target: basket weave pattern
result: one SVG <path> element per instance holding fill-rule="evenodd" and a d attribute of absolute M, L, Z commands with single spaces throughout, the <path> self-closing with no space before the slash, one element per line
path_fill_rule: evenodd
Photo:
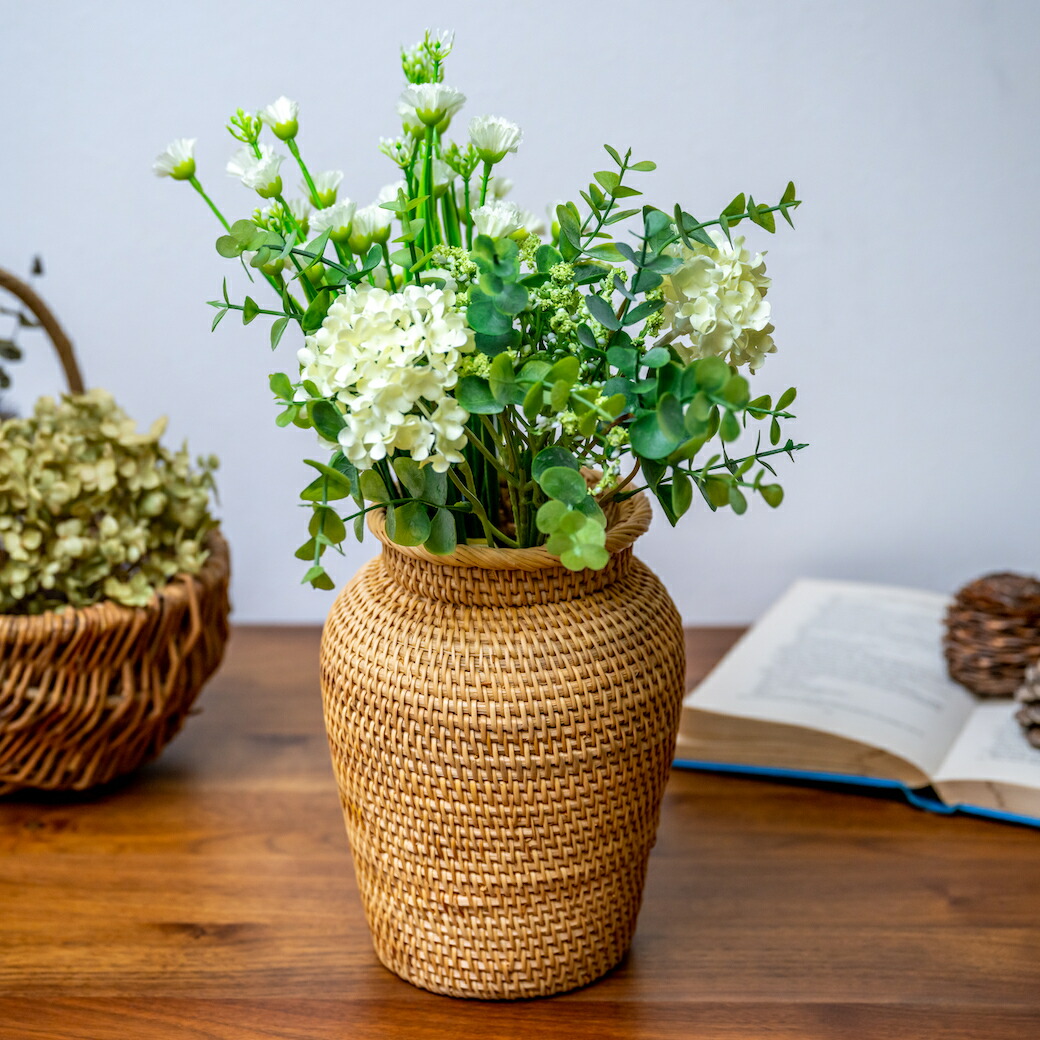
<path fill-rule="evenodd" d="M 0 795 L 21 788 L 81 790 L 106 782 L 131 771 L 156 756 L 180 728 L 203 684 L 220 663 L 228 636 L 228 548 L 216 530 L 208 535 L 209 556 L 198 576 L 179 575 L 158 592 L 145 608 L 130 608 L 106 601 L 84 608 L 28 616 L 0 614 Z"/>
<path fill-rule="evenodd" d="M 378 518 L 371 526 L 384 543 L 383 554 L 365 566 L 339 596 L 326 624 L 322 649 L 322 684 L 328 735 L 361 894 L 379 959 L 403 978 L 440 994 L 497 999 L 548 995 L 589 983 L 617 964 L 631 943 L 678 724 L 685 672 L 680 616 L 658 579 L 631 553 L 631 542 L 649 526 L 650 506 L 641 496 L 623 503 L 607 537 L 613 560 L 602 572 L 569 572 L 543 549 L 506 550 L 464 546 L 447 558 L 389 543 Z"/>

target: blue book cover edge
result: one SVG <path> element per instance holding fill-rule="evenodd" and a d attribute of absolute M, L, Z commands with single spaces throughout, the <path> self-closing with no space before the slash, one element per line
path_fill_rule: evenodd
<path fill-rule="evenodd" d="M 1040 828 L 1040 819 L 1028 816 L 964 804 L 948 805 L 921 790 L 911 788 L 899 781 L 859 775 L 731 764 L 685 759 L 674 759 L 673 766 L 686 769 L 782 779 L 794 779 L 845 784 L 870 788 L 880 788 L 900 791 L 911 805 L 917 808 L 943 815 L 950 815 L 958 813 L 1033 827 Z"/>

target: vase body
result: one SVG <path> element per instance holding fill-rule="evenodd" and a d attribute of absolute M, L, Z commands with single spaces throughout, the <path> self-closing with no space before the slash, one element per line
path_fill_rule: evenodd
<path fill-rule="evenodd" d="M 631 943 L 678 724 L 684 681 L 683 635 L 678 613 L 657 577 L 631 554 L 631 541 L 649 522 L 649 505 L 640 498 L 624 503 L 607 539 L 612 559 L 602 572 L 569 572 L 543 550 L 496 550 L 465 546 L 448 558 L 391 545 L 375 523 L 385 548 L 342 590 L 326 622 L 322 646 L 323 700 L 330 747 L 361 896 L 379 959 L 402 978 L 434 992 L 487 999 L 545 996 L 589 983 L 616 965 Z"/>

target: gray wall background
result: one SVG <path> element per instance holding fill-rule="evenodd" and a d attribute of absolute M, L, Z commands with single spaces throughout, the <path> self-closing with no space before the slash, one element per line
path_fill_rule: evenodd
<path fill-rule="evenodd" d="M 777 513 L 759 505 L 742 518 L 696 510 L 674 531 L 660 516 L 639 551 L 663 575 L 688 622 L 742 621 L 760 612 L 796 575 L 833 576 L 949 590 L 989 569 L 1037 571 L 1040 206 L 1038 126 L 1040 3 L 985 0 L 597 1 L 331 3 L 314 6 L 266 2 L 49 2 L 0 4 L 5 60 L 4 143 L 0 168 L 4 216 L 0 264 L 21 272 L 39 251 L 49 267 L 41 289 L 72 333 L 90 384 L 108 387 L 142 425 L 169 414 L 170 440 L 222 458 L 220 511 L 234 554 L 234 599 L 238 621 L 319 621 L 332 599 L 297 584 L 303 569 L 292 556 L 306 521 L 295 505 L 311 437 L 276 428 L 265 375 L 292 360 L 272 361 L 262 320 L 244 329 L 229 318 L 211 336 L 209 307 L 225 275 L 239 296 L 249 288 L 238 268 L 215 254 L 216 222 L 189 188 L 151 174 L 152 157 L 176 136 L 198 137 L 199 176 L 231 217 L 248 215 L 254 197 L 222 172 L 234 144 L 222 126 L 236 106 L 258 109 L 284 92 L 302 104 L 300 144 L 312 169 L 343 168 L 345 193 L 365 205 L 395 171 L 376 150 L 378 136 L 397 133 L 393 106 L 402 84 L 396 54 L 429 24 L 458 30 L 446 80 L 470 97 L 463 115 L 504 114 L 524 127 L 525 143 L 506 165 L 518 203 L 533 209 L 575 193 L 604 162 L 603 141 L 658 161 L 649 200 L 714 214 L 739 190 L 772 201 L 792 177 L 803 200 L 795 232 L 753 232 L 753 245 L 767 250 L 778 351 L 753 382 L 757 393 L 799 386 L 793 436 L 812 447 L 779 471 L 788 499 Z M 24 337 L 33 357 L 16 368 L 12 403 L 25 412 L 36 395 L 61 389 L 59 373 L 41 340 Z M 336 563 L 341 582 L 375 551 L 371 539 Z"/>

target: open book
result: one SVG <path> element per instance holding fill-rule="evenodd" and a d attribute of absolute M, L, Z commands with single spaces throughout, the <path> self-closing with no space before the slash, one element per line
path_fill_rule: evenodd
<path fill-rule="evenodd" d="M 678 766 L 722 768 L 741 772 L 900 787 L 914 804 L 940 812 L 962 811 L 1040 825 L 1040 751 L 1028 744 L 1014 718 L 1015 706 L 1011 700 L 980 699 L 948 678 L 941 650 L 942 622 L 948 598 L 934 593 L 856 583 L 804 580 L 795 583 L 685 699 L 675 759 Z"/>

